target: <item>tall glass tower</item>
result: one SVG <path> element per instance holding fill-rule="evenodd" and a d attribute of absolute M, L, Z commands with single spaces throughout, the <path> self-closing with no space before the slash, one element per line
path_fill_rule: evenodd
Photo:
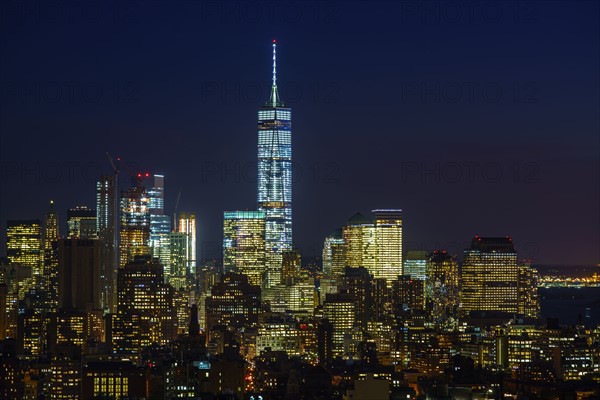
<path fill-rule="evenodd" d="M 284 106 L 279 97 L 277 88 L 276 67 L 276 40 L 272 42 L 273 54 L 272 87 L 269 101 L 258 111 L 258 211 L 265 212 L 265 238 L 267 279 L 264 283 L 267 288 L 279 284 L 281 280 L 282 252 L 292 248 L 292 170 L 291 155 L 292 151 L 291 140 L 291 109 Z"/>

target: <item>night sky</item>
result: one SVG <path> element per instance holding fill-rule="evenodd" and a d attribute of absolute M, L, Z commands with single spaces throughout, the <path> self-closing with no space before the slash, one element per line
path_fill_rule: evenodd
<path fill-rule="evenodd" d="M 402 208 L 404 213 L 404 249 L 446 248 L 460 254 L 474 236 L 512 236 L 521 255 L 539 264 L 585 265 L 600 263 L 599 35 L 600 7 L 598 2 L 353 2 L 151 2 L 11 2 L 1 4 L 0 214 L 3 255 L 6 219 L 42 218 L 53 198 L 64 227 L 68 208 L 83 204 L 95 208 L 95 182 L 100 172 L 110 173 L 105 151 L 122 158 L 123 179 L 128 168 L 166 175 L 166 208 L 170 213 L 181 188 L 180 209 L 198 213 L 202 258 L 220 257 L 223 210 L 256 209 L 257 109 L 268 99 L 271 68 L 271 39 L 278 39 L 278 81 L 282 100 L 293 109 L 293 158 L 296 169 L 293 191 L 294 241 L 307 257 L 320 255 L 323 238 L 357 211 L 366 213 L 375 208 Z"/>

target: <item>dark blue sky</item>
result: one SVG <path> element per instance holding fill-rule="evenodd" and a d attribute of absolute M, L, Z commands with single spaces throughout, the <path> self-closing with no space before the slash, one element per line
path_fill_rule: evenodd
<path fill-rule="evenodd" d="M 320 254 L 323 237 L 357 211 L 391 207 L 404 209 L 405 249 L 446 248 L 458 254 L 474 235 L 512 235 L 522 256 L 543 264 L 594 264 L 600 262 L 599 75 L 599 4 L 595 2 L 296 2 L 143 2 L 53 3 L 4 1 L 1 7 L 0 120 L 0 219 L 43 217 L 49 199 L 54 199 L 64 223 L 67 208 L 82 204 L 95 206 L 94 182 L 100 172 L 109 172 L 106 150 L 141 169 L 166 175 L 167 209 L 171 209 L 181 187 L 180 209 L 198 213 L 200 239 L 205 257 L 219 256 L 223 210 L 255 209 L 256 111 L 268 98 L 271 40 L 277 37 L 280 95 L 293 109 L 293 157 L 297 170 L 293 189 L 294 239 L 307 257 Z"/>

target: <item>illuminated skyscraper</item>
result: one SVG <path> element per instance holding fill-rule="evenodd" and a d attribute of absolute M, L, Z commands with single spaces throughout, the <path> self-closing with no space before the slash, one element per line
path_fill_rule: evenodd
<path fill-rule="evenodd" d="M 416 279 L 425 280 L 426 273 L 427 255 L 427 251 L 408 251 L 406 258 L 404 261 L 404 267 L 403 274 L 412 276 L 410 278 Z"/>
<path fill-rule="evenodd" d="M 261 290 L 259 286 L 250 284 L 246 275 L 234 273 L 227 273 L 223 275 L 221 282 L 215 284 L 211 290 L 211 294 L 206 300 L 206 326 L 209 331 L 217 325 L 232 326 L 238 328 L 256 326 L 261 305 Z"/>
<path fill-rule="evenodd" d="M 375 268 L 376 262 L 375 233 L 374 226 L 371 219 L 366 217 L 360 213 L 357 213 L 348 220 L 346 226 L 342 229 L 345 248 L 344 254 L 345 256 L 345 266 L 355 267 L 359 267 L 363 266 L 371 271 Z"/>
<path fill-rule="evenodd" d="M 273 44 L 273 64 L 272 85 L 270 99 L 258 112 L 258 210 L 265 213 L 265 234 L 267 265 L 267 287 L 279 284 L 281 280 L 282 251 L 292 249 L 292 172 L 291 109 L 284 106 L 278 95 L 276 71 L 276 43 L 274 39 Z"/>
<path fill-rule="evenodd" d="M 373 280 L 367 269 L 363 267 L 345 267 L 344 274 L 339 277 L 339 292 L 348 294 L 355 301 L 355 322 L 361 327 L 366 328 L 367 324 L 371 317 L 372 311 L 372 288 Z"/>
<path fill-rule="evenodd" d="M 518 313 L 527 317 L 538 318 L 540 315 L 540 306 L 537 286 L 538 282 L 538 273 L 537 269 L 531 267 L 528 262 L 519 266 L 518 279 L 519 300 Z"/>
<path fill-rule="evenodd" d="M 345 265 L 353 267 L 365 267 L 375 279 L 382 278 L 386 279 L 390 288 L 392 281 L 402 274 L 402 223 L 401 210 L 393 209 L 373 210 L 373 218 L 369 219 L 358 213 L 348 220 L 347 225 L 342 229 L 345 249 Z"/>
<path fill-rule="evenodd" d="M 389 283 L 403 273 L 402 252 L 402 217 L 401 210 L 397 209 L 379 209 L 373 211 L 374 216 L 376 255 L 376 263 L 375 270 L 371 271 L 375 278 L 383 278 L 387 279 Z"/>
<path fill-rule="evenodd" d="M 165 265 L 165 276 L 168 282 L 176 289 L 182 289 L 186 287 L 188 280 L 187 261 L 188 237 L 187 233 L 175 232 L 171 232 L 169 236 L 169 250 L 170 260 L 167 268 Z"/>
<path fill-rule="evenodd" d="M 44 328 L 43 321 L 43 317 L 32 309 L 27 309 L 24 313 L 19 315 L 18 320 L 18 328 L 19 350 L 27 357 L 37 357 L 41 353 L 43 345 Z"/>
<path fill-rule="evenodd" d="M 41 221 L 37 220 L 11 220 L 7 221 L 7 241 L 6 252 L 10 267 L 14 267 L 17 271 L 19 292 L 19 299 L 22 299 L 27 291 L 34 288 L 36 284 L 40 284 L 43 277 L 43 266 Z"/>
<path fill-rule="evenodd" d="M 58 219 L 54 209 L 54 204 L 52 200 L 50 204 L 50 209 L 45 218 L 44 245 L 44 276 L 46 296 L 46 311 L 51 312 L 56 312 L 58 308 L 58 271 L 59 267 L 58 242 L 59 236 L 58 223 Z"/>
<path fill-rule="evenodd" d="M 456 320 L 459 301 L 459 275 L 458 262 L 455 257 L 451 255 L 445 250 L 437 250 L 427 255 L 426 270 L 426 283 L 425 292 L 427 309 L 436 327 L 444 327 L 451 328 Z"/>
<path fill-rule="evenodd" d="M 290 284 L 300 277 L 301 261 L 301 252 L 297 249 L 292 249 L 290 250 L 286 250 L 282 252 L 282 284 Z"/>
<path fill-rule="evenodd" d="M 397 313 L 407 309 L 420 310 L 424 309 L 425 302 L 424 291 L 424 280 L 413 279 L 408 275 L 402 275 L 397 277 L 397 279 L 392 282 L 392 299 L 394 312 Z"/>
<path fill-rule="evenodd" d="M 118 221 L 117 197 L 117 189 L 115 186 L 115 178 L 112 176 L 102 176 L 97 184 L 96 193 L 96 201 L 97 223 L 98 237 L 101 244 L 101 263 L 100 270 L 102 290 L 102 307 L 106 310 L 115 311 L 116 303 L 116 272 L 119 262 L 117 239 L 118 230 L 116 229 Z"/>
<path fill-rule="evenodd" d="M 122 267 L 129 262 L 133 260 L 136 255 L 150 255 L 150 218 L 149 199 L 147 191 L 143 185 L 141 179 L 138 179 L 137 186 L 131 188 L 127 191 L 122 193 L 121 200 L 120 249 L 120 266 Z"/>
<path fill-rule="evenodd" d="M 462 287 L 460 299 L 461 314 L 466 315 L 472 311 L 498 311 L 512 314 L 518 312 L 518 276 L 517 255 L 511 238 L 482 238 L 477 236 L 472 240 L 470 249 L 465 250 L 462 271 Z"/>
<path fill-rule="evenodd" d="M 323 307 L 323 316 L 332 324 L 332 353 L 335 357 L 344 355 L 345 351 L 344 347 L 345 337 L 353 327 L 357 324 L 356 317 L 356 303 L 353 297 L 347 294 L 327 294 Z"/>
<path fill-rule="evenodd" d="M 167 269 L 170 261 L 169 246 L 169 236 L 171 232 L 171 217 L 164 214 L 164 175 L 153 175 L 153 186 L 148 190 L 150 219 L 150 242 L 153 257 L 158 258 Z"/>
<path fill-rule="evenodd" d="M 262 287 L 265 270 L 265 213 L 261 211 L 226 211 L 224 215 L 223 263 L 224 272 L 234 272 L 241 273 L 247 276 L 250 284 L 257 285 Z"/>
<path fill-rule="evenodd" d="M 192 276 L 195 276 L 196 272 L 197 259 L 196 246 L 197 240 L 196 231 L 197 227 L 196 220 L 196 215 L 192 213 L 181 212 L 178 219 L 178 226 L 177 232 L 184 233 L 187 235 L 186 255 L 186 265 L 187 273 Z"/>
<path fill-rule="evenodd" d="M 342 229 L 340 228 L 329 235 L 325 238 L 322 253 L 322 265 L 323 275 L 319 283 L 319 297 L 320 303 L 323 303 L 327 294 L 330 293 L 337 293 L 338 279 L 343 273 L 345 264 L 345 243 L 342 234 Z"/>
<path fill-rule="evenodd" d="M 115 353 L 123 354 L 138 355 L 143 348 L 155 343 L 163 345 L 174 339 L 176 332 L 175 320 L 176 321 L 175 309 L 173 305 L 173 288 L 169 285 L 164 283 L 163 266 L 146 256 L 139 256 L 118 271 L 118 305 L 113 328 L 113 341 Z"/>
<path fill-rule="evenodd" d="M 344 244 L 344 240 L 342 236 L 342 230 L 339 229 L 334 232 L 325 238 L 322 257 L 323 263 L 323 275 L 334 278 L 334 279 L 343 274 L 345 265 Z"/>
<path fill-rule="evenodd" d="M 97 237 L 97 211 L 84 206 L 80 206 L 68 210 L 67 214 L 68 234 L 68 238 L 73 239 L 89 239 Z"/>

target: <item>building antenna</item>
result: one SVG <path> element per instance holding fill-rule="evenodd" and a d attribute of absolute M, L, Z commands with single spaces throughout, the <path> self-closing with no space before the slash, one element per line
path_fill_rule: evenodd
<path fill-rule="evenodd" d="M 273 107 L 281 106 L 279 99 L 277 87 L 276 60 L 276 46 L 277 44 L 276 39 L 273 39 L 272 44 L 273 53 L 272 86 L 270 99 L 269 104 Z"/>

